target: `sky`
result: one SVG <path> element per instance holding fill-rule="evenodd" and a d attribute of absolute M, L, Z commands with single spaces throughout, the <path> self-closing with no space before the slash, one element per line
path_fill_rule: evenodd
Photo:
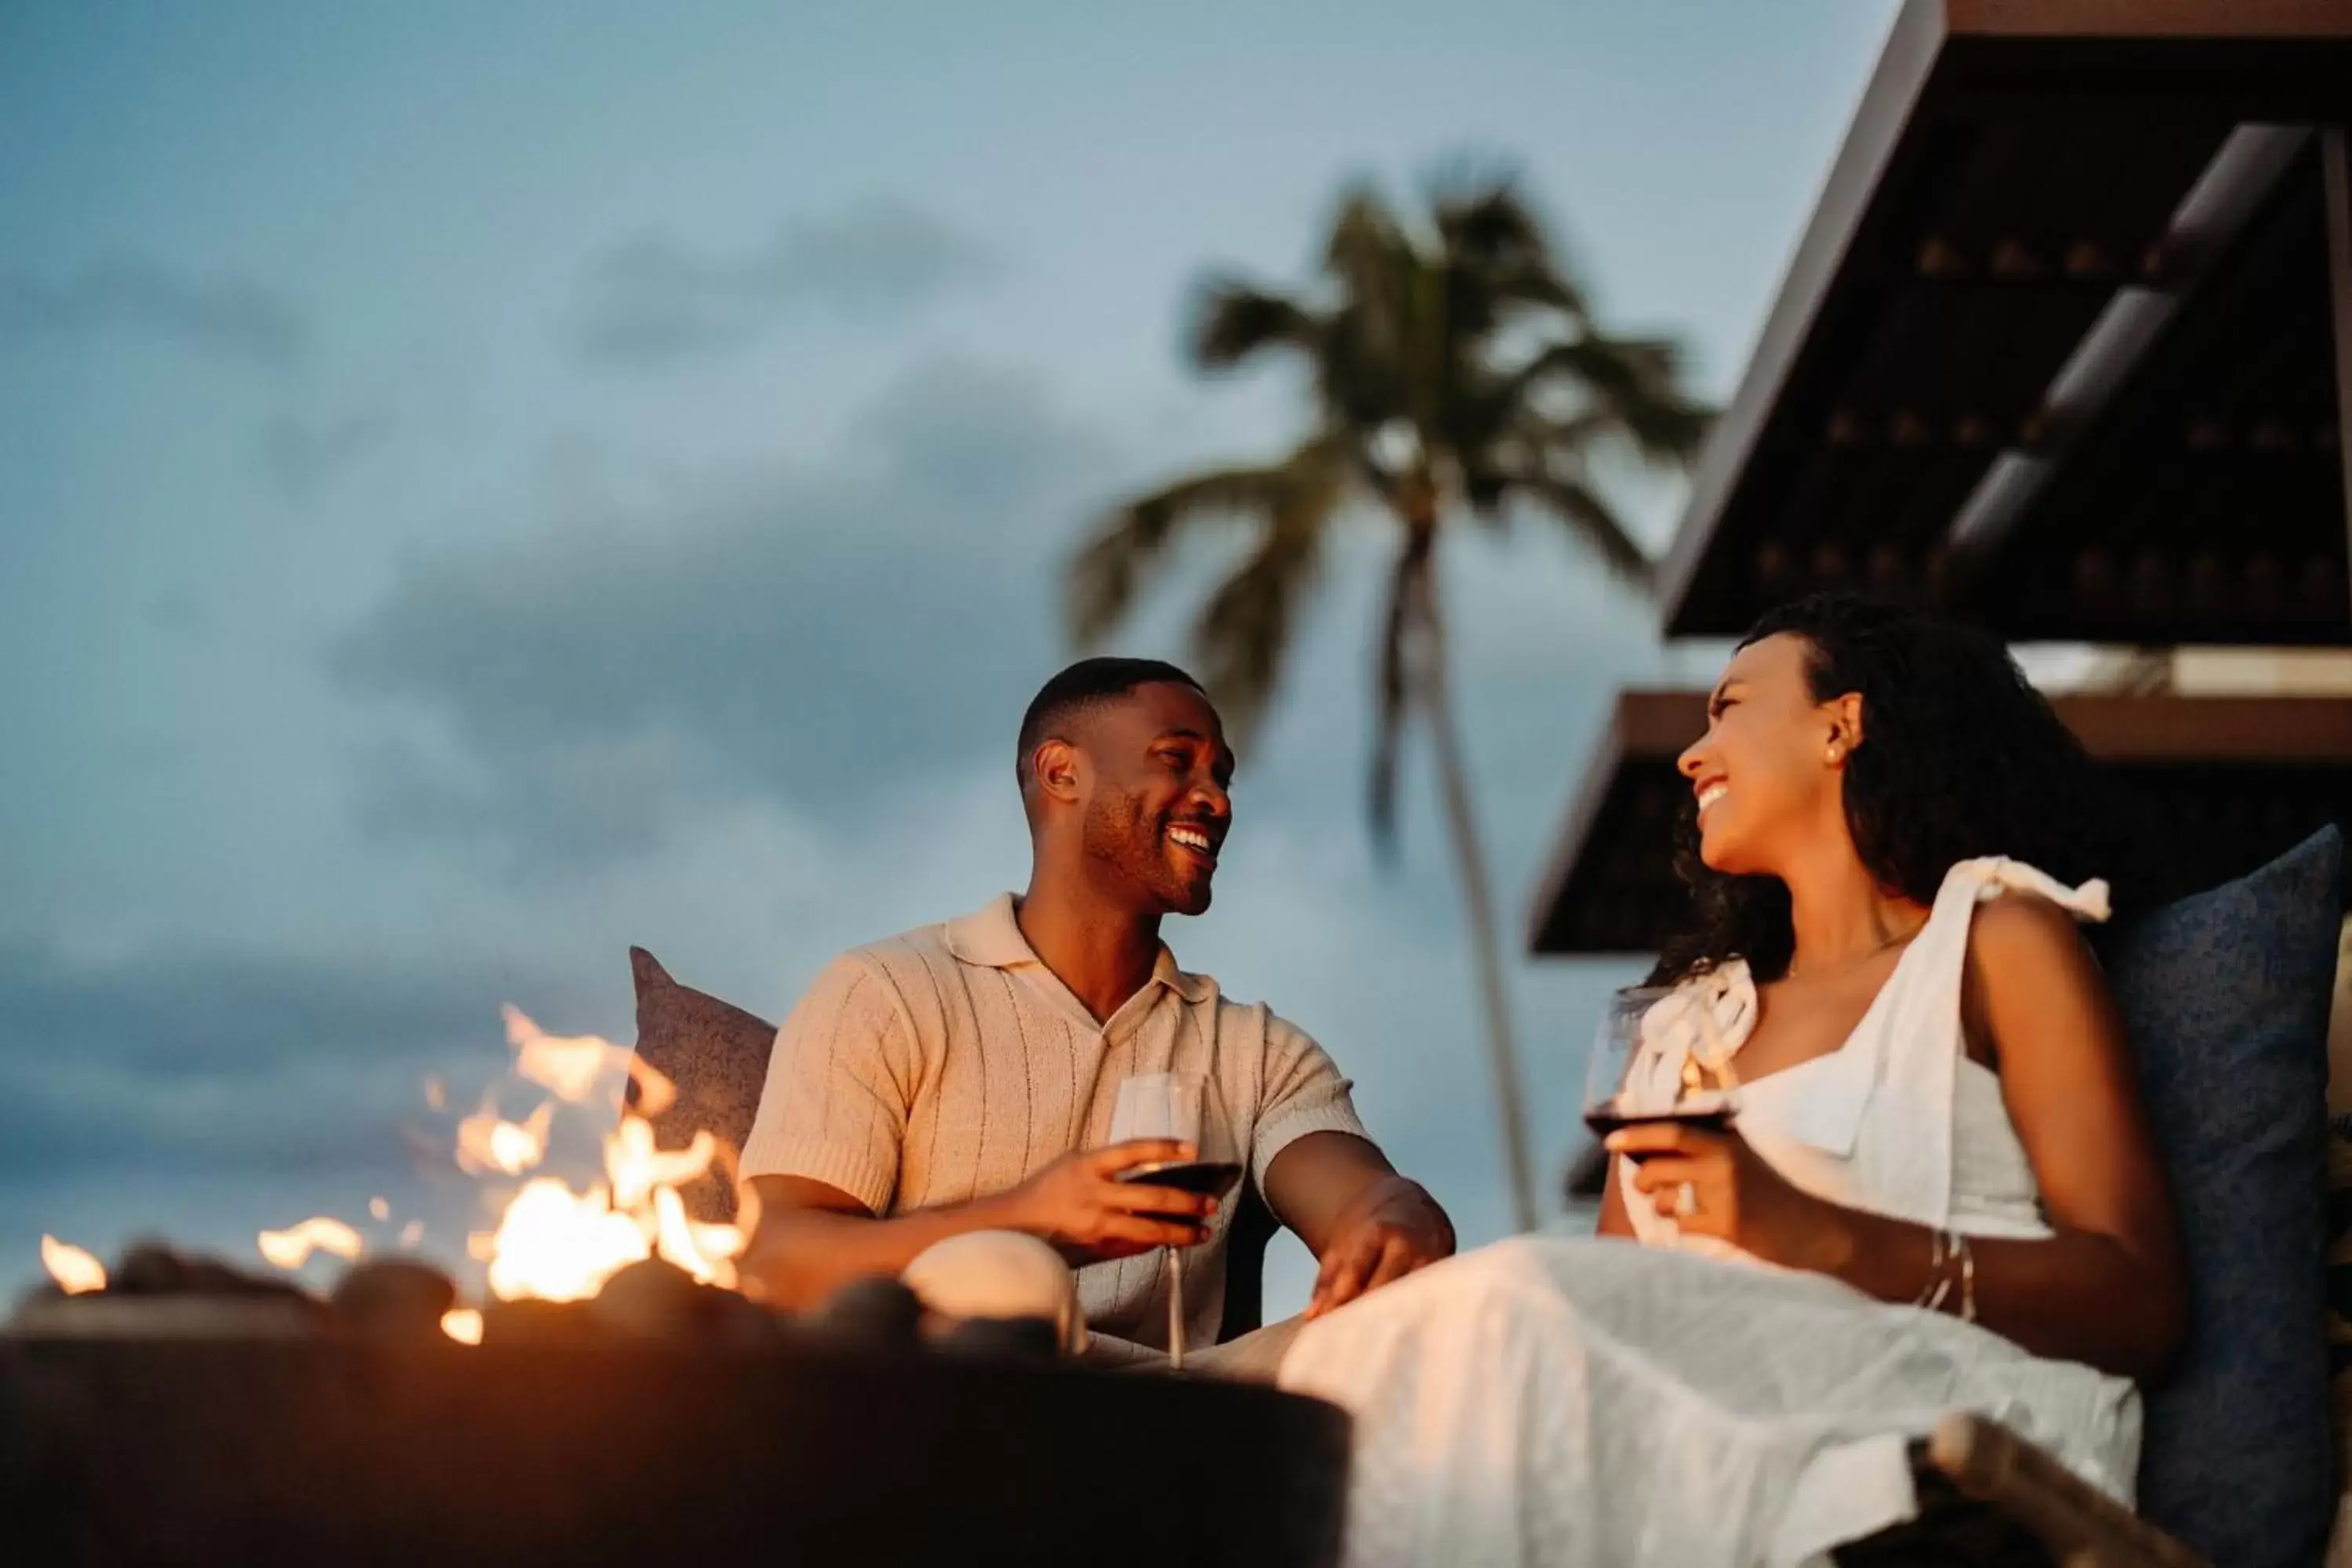
<path fill-rule="evenodd" d="M 44 1231 L 102 1252 L 152 1233 L 254 1262 L 252 1233 L 318 1213 L 426 1220 L 425 1251 L 454 1266 L 484 1195 L 457 1177 L 425 1079 L 467 1093 L 504 1067 L 503 1003 L 561 1032 L 635 1037 L 626 947 L 648 946 L 679 979 L 775 1019 L 835 951 L 971 909 L 1027 875 L 1009 755 L 1021 708 L 1071 652 L 1057 617 L 1059 565 L 1108 504 L 1202 463 L 1274 455 L 1301 430 L 1301 385 L 1281 367 L 1204 381 L 1180 353 L 1186 300 L 1212 269 L 1300 286 L 1340 191 L 1367 178 L 1405 201 L 1452 159 L 1513 165 L 1610 325 L 1683 335 L 1706 395 L 1732 389 L 1893 16 L 1891 3 L 1119 5 L 309 5 L 220 0 L 205 6 L 12 5 L 0 19 L 0 1291 L 32 1279 Z M 1509 1227 L 1457 896 L 1423 748 L 1408 750 L 1401 856 L 1382 866 L 1363 826 L 1381 520 L 1359 516 L 1331 563 L 1259 742 L 1243 761 L 1214 909 L 1166 931 L 1181 962 L 1308 1028 L 1349 1071 L 1373 1133 L 1481 1241 Z M 1719 647 L 1672 647 L 1559 527 L 1531 516 L 1443 556 L 1476 801 L 1513 935 L 1617 688 L 1711 679 Z M 1514 946 L 1510 982 L 1546 1194 L 1576 1142 L 1581 1060 L 1602 996 L 1638 964 L 1530 960 Z M 1176 657 L 1212 548 L 1120 638 L 1120 650 Z M 1654 547 L 1671 534 L 1680 488 L 1629 476 L 1623 505 Z M 1303 1302 L 1311 1265 L 1291 1242 L 1270 1263 L 1270 1306 Z"/>

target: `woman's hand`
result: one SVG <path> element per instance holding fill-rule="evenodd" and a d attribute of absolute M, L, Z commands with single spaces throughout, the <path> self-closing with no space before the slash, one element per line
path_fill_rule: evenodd
<path fill-rule="evenodd" d="M 1604 1145 L 1613 1154 L 1630 1156 L 1635 1161 L 1628 1205 L 1649 1203 L 1660 1215 L 1674 1219 L 1683 1234 L 1717 1237 L 1762 1259 L 1787 1267 L 1832 1273 L 1837 1266 L 1843 1211 L 1792 1186 L 1734 1131 L 1714 1132 L 1664 1121 L 1629 1126 L 1612 1135 Z"/>

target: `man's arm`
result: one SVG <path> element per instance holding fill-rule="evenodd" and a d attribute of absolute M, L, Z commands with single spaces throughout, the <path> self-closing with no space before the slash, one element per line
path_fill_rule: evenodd
<path fill-rule="evenodd" d="M 741 1268 L 747 1291 L 780 1307 L 797 1310 L 814 1305 L 845 1282 L 876 1275 L 896 1276 L 929 1247 L 954 1236 L 980 1230 L 1014 1230 L 1045 1238 L 1076 1265 L 1139 1254 L 1161 1246 L 1188 1247 L 1203 1241 L 1215 1200 L 1181 1190 L 1118 1181 L 1117 1173 L 1139 1163 L 1192 1158 L 1190 1146 L 1168 1141 L 1139 1141 L 1066 1155 L 1007 1193 L 881 1219 L 851 1194 L 810 1178 L 786 1174 L 755 1175 L 749 1183 L 760 1206 L 759 1220 Z"/>
<path fill-rule="evenodd" d="M 1325 1051 L 1305 1032 L 1269 1012 L 1265 1026 L 1266 1092 L 1257 1118 L 1259 1150 L 1261 1188 L 1270 1209 L 1316 1253 L 1321 1268 L 1306 1317 L 1315 1318 L 1377 1287 L 1453 1253 L 1456 1242 L 1451 1222 L 1424 1188 L 1399 1175 L 1363 1131 L 1351 1103 L 1351 1086 Z"/>
<path fill-rule="evenodd" d="M 1457 1243 L 1451 1221 L 1423 1187 L 1398 1174 L 1375 1144 L 1351 1133 L 1320 1130 L 1305 1134 L 1283 1147 L 1266 1168 L 1264 1185 L 1268 1205 L 1314 1252 L 1321 1265 L 1306 1318 L 1320 1315 L 1453 1253 Z"/>

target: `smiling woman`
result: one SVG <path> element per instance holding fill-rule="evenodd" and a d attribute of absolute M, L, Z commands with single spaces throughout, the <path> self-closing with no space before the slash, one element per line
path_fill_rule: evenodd
<path fill-rule="evenodd" d="M 1785 971 L 1793 942 L 1787 883 L 1766 872 L 1767 847 L 1794 831 L 1843 827 L 1860 858 L 1888 888 L 1927 903 L 1954 862 L 1996 853 L 2034 864 L 2066 884 L 2102 877 L 2120 909 L 2161 897 L 2161 880 L 2131 811 L 2000 646 L 1965 628 L 1922 617 L 1898 616 L 1864 600 L 1832 595 L 1801 600 L 1759 618 L 1723 673 L 1710 700 L 1708 733 L 1680 760 L 1695 795 L 1681 826 L 1677 868 L 1693 889 L 1697 918 L 1665 948 L 1652 980 L 1668 982 L 1738 955 L 1764 980 Z M 1837 762 L 1837 788 L 1824 787 L 1819 761 Z"/>
<path fill-rule="evenodd" d="M 1673 986 L 1642 1013 L 1629 1072 L 1684 1082 L 1702 1056 L 1736 1064 L 1741 1093 L 1728 1127 L 1654 1122 L 1615 1130 L 1599 1239 L 1521 1239 L 1439 1266 L 1307 1329 L 1282 1369 L 1286 1385 L 1335 1398 L 1359 1417 L 1351 1559 L 1399 1564 L 1451 1556 L 1563 1563 L 1801 1562 L 1914 1514 L 1906 1446 L 1941 1409 L 1996 1410 L 2088 1482 L 2127 1500 L 2140 1442 L 2137 1379 L 2163 1371 L 2184 1335 L 2187 1288 L 2166 1184 L 2113 1002 L 2074 923 L 2105 919 L 2119 825 L 2083 754 L 1999 647 L 1969 630 L 1852 598 L 1817 598 L 1773 613 L 1749 633 L 1713 693 L 1707 731 L 1680 760 L 1694 794 L 1687 848 L 1706 918 L 1654 977 Z M 1472 1409 L 1460 1388 L 1506 1391 Z"/>

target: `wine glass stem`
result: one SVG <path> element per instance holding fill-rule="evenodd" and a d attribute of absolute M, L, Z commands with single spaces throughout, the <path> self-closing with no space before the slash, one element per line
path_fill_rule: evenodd
<path fill-rule="evenodd" d="M 1171 1371 L 1181 1371 L 1184 1358 L 1184 1315 L 1182 1293 L 1182 1272 L 1180 1250 L 1171 1247 L 1166 1249 L 1170 1307 L 1169 1328 L 1170 1361 Z"/>

